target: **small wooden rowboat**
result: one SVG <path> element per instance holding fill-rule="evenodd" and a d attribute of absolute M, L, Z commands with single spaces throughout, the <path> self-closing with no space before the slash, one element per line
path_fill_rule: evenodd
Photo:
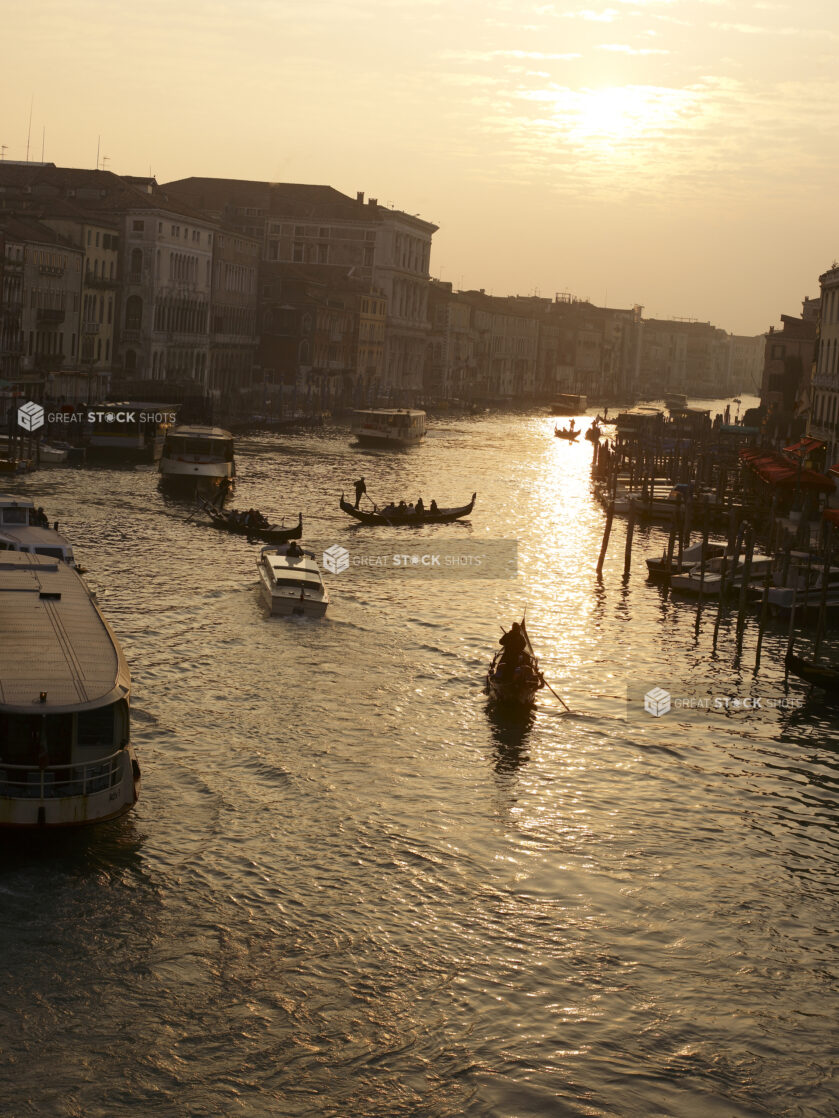
<path fill-rule="evenodd" d="M 534 702 L 537 691 L 546 685 L 530 642 L 523 619 L 520 626 L 525 642 L 524 647 L 520 653 L 513 651 L 512 655 L 508 648 L 499 649 L 494 655 L 487 672 L 485 688 L 491 700 L 501 703 L 519 706 L 530 706 Z"/>
<path fill-rule="evenodd" d="M 784 660 L 788 671 L 809 683 L 825 690 L 832 697 L 839 699 L 839 670 L 821 666 L 789 652 Z"/>
<path fill-rule="evenodd" d="M 303 534 L 302 513 L 299 514 L 298 524 L 291 527 L 278 526 L 273 524 L 258 526 L 238 519 L 234 510 L 221 511 L 205 501 L 204 508 L 210 518 L 208 522 L 203 523 L 222 530 L 275 544 L 279 544 L 301 539 Z"/>
<path fill-rule="evenodd" d="M 426 507 L 418 513 L 414 508 L 403 511 L 391 505 L 383 509 L 376 509 L 369 511 L 356 508 L 346 500 L 342 493 L 339 506 L 343 512 L 364 524 L 370 525 L 399 526 L 405 525 L 412 526 L 439 523 L 449 523 L 470 515 L 474 507 L 476 496 L 474 492 L 469 503 L 460 507 L 438 508 L 433 511 Z"/>

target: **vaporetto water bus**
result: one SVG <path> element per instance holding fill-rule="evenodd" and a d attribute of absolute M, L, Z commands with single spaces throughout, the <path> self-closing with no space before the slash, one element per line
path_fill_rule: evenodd
<path fill-rule="evenodd" d="M 79 574 L 57 558 L 22 552 L 0 552 L 0 827 L 46 829 L 88 824 L 117 817 L 132 808 L 140 791 L 140 769 L 130 742 L 130 674 L 118 641 L 98 608 L 94 595 Z"/>
<path fill-rule="evenodd" d="M 416 445 L 425 437 L 428 425 L 426 413 L 422 410 L 410 409 L 373 409 L 354 411 L 351 422 L 351 432 L 361 444 L 384 446 L 407 446 Z"/>
<path fill-rule="evenodd" d="M 171 483 L 184 483 L 218 485 L 224 480 L 232 480 L 235 475 L 234 440 L 230 432 L 217 427 L 193 425 L 182 425 L 173 427 L 167 432 L 159 465 L 161 480 Z"/>
<path fill-rule="evenodd" d="M 72 567 L 76 566 L 72 546 L 69 540 L 58 531 L 58 524 L 51 528 L 42 510 L 36 509 L 32 499 L 0 493 L 0 552 L 10 551 L 35 553 L 61 559 Z"/>

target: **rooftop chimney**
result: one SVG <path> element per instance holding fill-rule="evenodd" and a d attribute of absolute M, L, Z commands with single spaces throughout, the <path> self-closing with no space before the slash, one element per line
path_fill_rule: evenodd
<path fill-rule="evenodd" d="M 364 201 L 364 192 L 360 191 L 357 194 L 357 202 L 363 205 Z"/>
<path fill-rule="evenodd" d="M 368 204 L 371 206 L 376 206 L 378 201 L 376 198 L 370 198 Z"/>

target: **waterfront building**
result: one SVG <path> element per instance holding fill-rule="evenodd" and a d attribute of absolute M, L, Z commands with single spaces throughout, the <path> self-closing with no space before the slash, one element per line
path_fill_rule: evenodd
<path fill-rule="evenodd" d="M 328 186 L 192 177 L 165 184 L 162 190 L 215 220 L 226 222 L 241 232 L 261 240 L 263 264 L 303 265 L 315 268 L 340 269 L 367 286 L 368 293 L 384 297 L 387 312 L 383 358 L 382 395 L 391 401 L 408 403 L 422 394 L 427 340 L 429 329 L 427 309 L 431 240 L 437 226 L 393 207 L 385 206 L 359 192 L 354 199 Z"/>
<path fill-rule="evenodd" d="M 243 397 L 254 389 L 253 374 L 258 343 L 257 325 L 259 269 L 261 246 L 260 241 L 227 227 L 219 227 L 213 240 L 209 358 L 209 368 L 206 387 L 209 394 L 220 402 L 222 411 L 235 409 Z"/>
<path fill-rule="evenodd" d="M 817 347 L 812 377 L 810 417 L 807 433 L 812 436 L 825 442 L 827 446 L 827 466 L 835 464 L 839 458 L 839 264 L 834 263 L 820 278 L 820 310 Z"/>
<path fill-rule="evenodd" d="M 811 374 L 816 351 L 818 323 L 818 301 L 805 300 L 801 316 L 781 315 L 781 328 L 771 327 L 764 337 L 764 356 L 760 388 L 761 405 L 764 412 L 764 429 L 768 438 L 785 440 L 803 433 L 810 408 Z"/>
<path fill-rule="evenodd" d="M 80 310 L 81 306 L 83 251 L 43 223 L 25 214 L 0 214 L 0 227 L 4 240 L 4 284 L 9 300 L 9 312 L 6 316 L 8 346 L 19 344 L 19 351 L 5 353 L 9 374 L 46 371 L 76 365 L 78 358 Z"/>

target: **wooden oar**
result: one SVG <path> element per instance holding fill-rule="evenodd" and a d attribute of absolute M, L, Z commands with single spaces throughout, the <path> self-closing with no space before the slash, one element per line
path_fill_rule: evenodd
<path fill-rule="evenodd" d="M 561 703 L 568 713 L 571 713 L 570 709 L 566 703 L 546 680 L 543 673 L 539 670 L 538 675 L 542 682 Z M 527 645 L 534 659 L 538 664 L 538 659 L 533 648 L 526 627 L 524 615 L 523 617 L 521 627 L 524 633 Z"/>

